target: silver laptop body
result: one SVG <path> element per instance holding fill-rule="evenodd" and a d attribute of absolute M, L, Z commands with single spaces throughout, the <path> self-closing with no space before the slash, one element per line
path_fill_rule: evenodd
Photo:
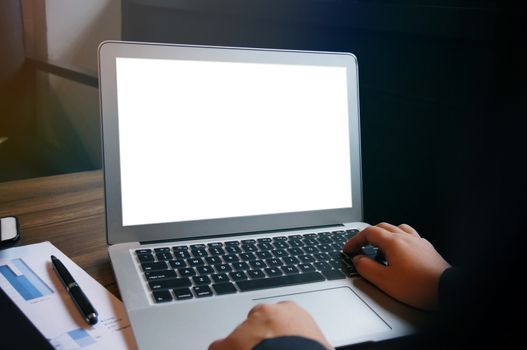
<path fill-rule="evenodd" d="M 109 252 L 119 287 L 139 348 L 206 349 L 213 340 L 224 337 L 246 318 L 248 311 L 258 303 L 292 300 L 309 310 L 333 346 L 389 339 L 414 333 L 423 314 L 392 299 L 339 263 L 337 248 L 344 238 L 367 226 L 362 220 L 360 141 L 357 61 L 353 54 L 120 42 L 103 42 L 99 49 L 99 73 L 103 142 L 107 236 Z M 232 259 L 248 263 L 252 272 L 240 276 Z M 221 288 L 215 279 L 223 272 Z M 271 278 L 273 286 L 261 281 Z"/>

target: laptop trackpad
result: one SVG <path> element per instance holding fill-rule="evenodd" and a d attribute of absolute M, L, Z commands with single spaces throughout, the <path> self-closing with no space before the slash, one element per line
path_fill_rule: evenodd
<path fill-rule="evenodd" d="M 264 298 L 254 299 L 255 304 L 264 303 L 275 303 L 281 301 L 290 300 L 295 302 L 308 311 L 314 318 L 328 340 L 332 343 L 340 343 L 353 338 L 360 338 L 373 333 L 388 331 L 392 329 L 365 303 L 348 287 L 341 287 L 332 289 Z"/>

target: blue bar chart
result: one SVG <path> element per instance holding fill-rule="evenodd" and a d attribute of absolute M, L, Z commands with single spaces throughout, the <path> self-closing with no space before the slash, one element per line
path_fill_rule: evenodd
<path fill-rule="evenodd" d="M 80 348 L 91 345 L 96 343 L 96 341 L 89 335 L 87 331 L 81 328 L 68 332 L 68 334 L 75 342 Z"/>
<path fill-rule="evenodd" d="M 26 264 L 22 258 L 18 258 L 9 261 L 9 264 L 0 265 L 0 272 L 14 289 L 27 301 L 54 293 L 52 289 Z"/>

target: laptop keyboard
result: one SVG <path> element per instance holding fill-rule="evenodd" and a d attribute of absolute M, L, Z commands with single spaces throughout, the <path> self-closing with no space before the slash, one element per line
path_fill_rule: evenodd
<path fill-rule="evenodd" d="M 159 303 L 220 295 L 330 280 L 342 279 L 356 274 L 349 257 L 342 253 L 342 245 L 359 231 L 356 230 L 337 231 L 273 237 L 215 242 L 204 244 L 180 245 L 150 249 L 137 249 L 135 253 L 155 302 Z M 362 248 L 365 253 L 372 256 L 376 254 L 376 249 Z"/>

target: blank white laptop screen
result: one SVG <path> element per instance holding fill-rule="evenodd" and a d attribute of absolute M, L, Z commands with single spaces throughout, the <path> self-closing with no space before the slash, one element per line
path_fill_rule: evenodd
<path fill-rule="evenodd" d="M 123 226 L 295 212 L 352 207 L 349 139 L 347 73 L 345 67 L 225 62 L 126 58 L 116 58 L 122 209 Z"/>

